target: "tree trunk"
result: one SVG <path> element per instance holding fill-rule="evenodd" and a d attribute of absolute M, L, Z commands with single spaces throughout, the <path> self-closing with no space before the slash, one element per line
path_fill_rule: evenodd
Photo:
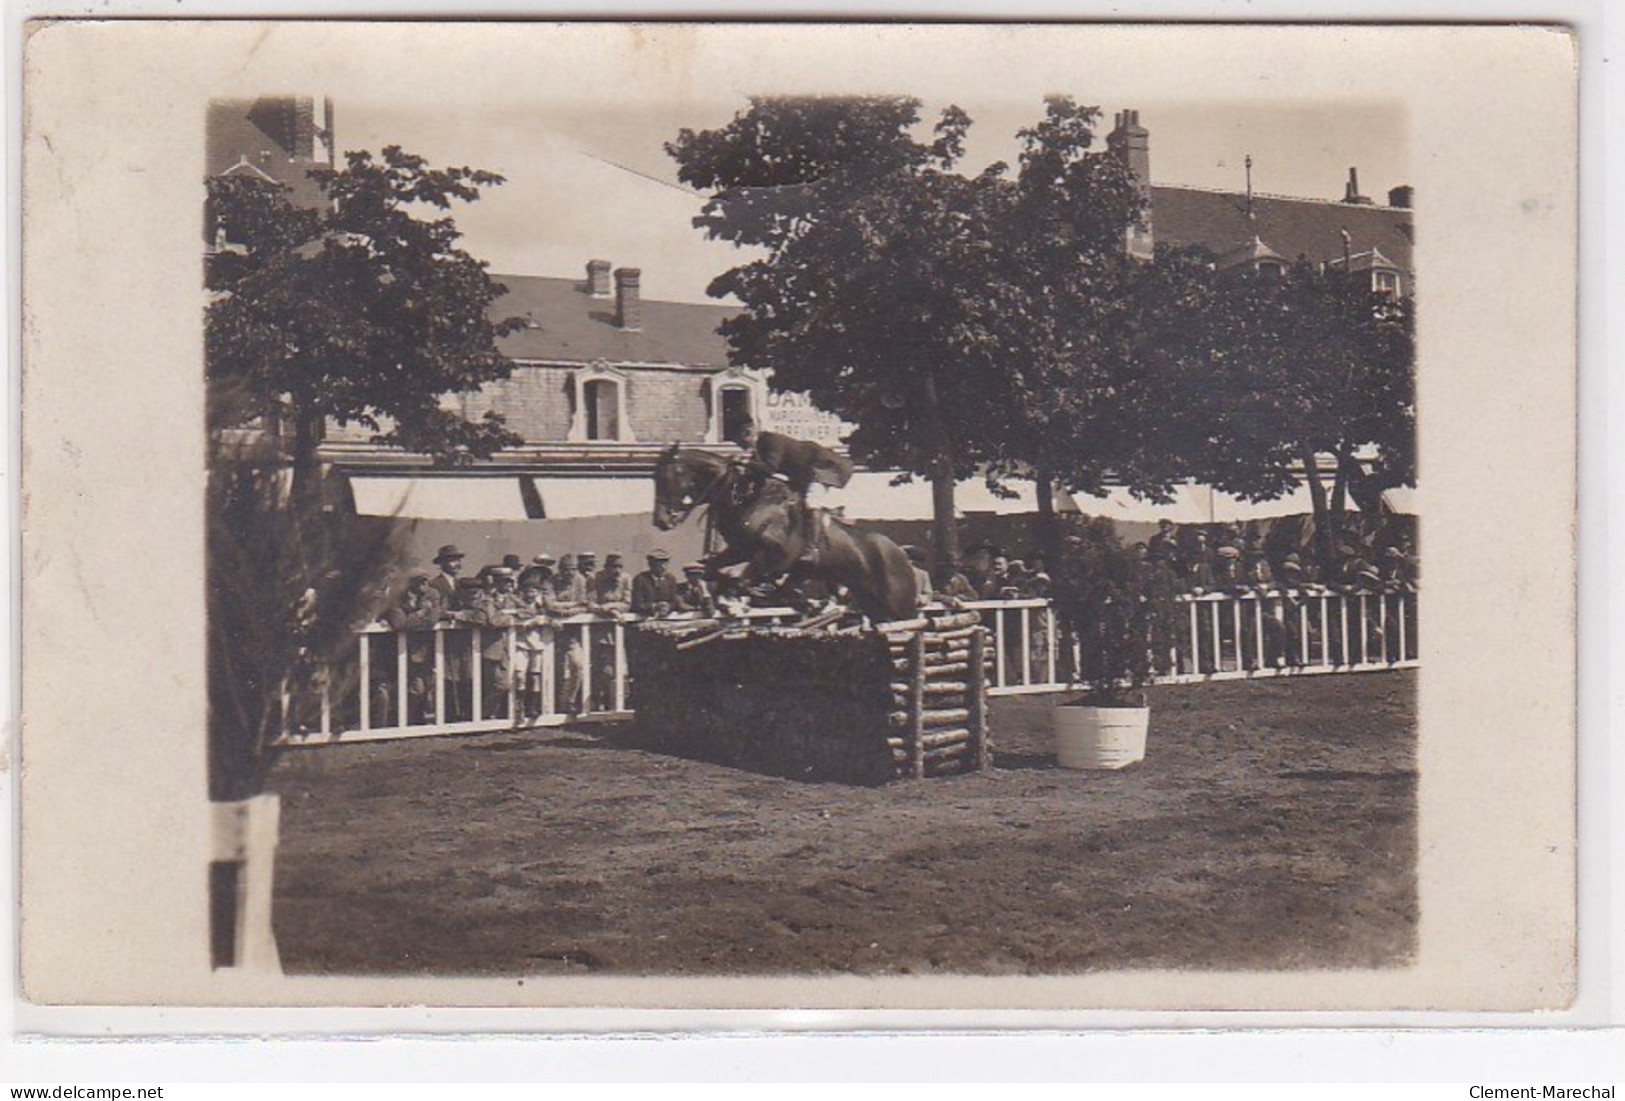
<path fill-rule="evenodd" d="M 1314 518 L 1316 551 L 1323 568 L 1331 566 L 1335 559 L 1335 537 L 1331 524 L 1331 519 L 1326 490 L 1320 478 L 1316 454 L 1312 445 L 1303 442 L 1300 446 L 1300 459 L 1304 465 L 1305 479 L 1310 492 Z"/>
<path fill-rule="evenodd" d="M 1349 445 L 1345 442 L 1339 444 L 1336 454 L 1337 460 L 1337 468 L 1330 503 L 1330 509 L 1340 525 L 1346 511 L 1346 501 L 1351 473 L 1352 457 L 1349 451 Z"/>
<path fill-rule="evenodd" d="M 295 397 L 291 412 L 295 430 L 291 460 L 292 466 L 291 498 L 296 504 L 313 503 L 319 493 L 320 481 L 319 446 L 325 436 L 325 418 L 320 411 L 312 408 L 313 403 Z"/>
<path fill-rule="evenodd" d="M 932 484 L 933 524 L 933 542 L 936 562 L 960 563 L 960 551 L 956 518 L 954 469 L 952 443 L 943 415 L 935 377 L 927 368 L 922 388 L 922 403 L 931 456 L 929 476 Z"/>
<path fill-rule="evenodd" d="M 1058 559 L 1061 540 L 1054 499 L 1055 493 L 1054 477 L 1051 469 L 1046 463 L 1035 466 L 1035 489 L 1037 501 L 1039 547 L 1052 572 Z"/>

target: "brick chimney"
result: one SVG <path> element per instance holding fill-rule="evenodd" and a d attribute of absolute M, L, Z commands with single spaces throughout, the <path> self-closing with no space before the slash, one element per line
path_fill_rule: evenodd
<path fill-rule="evenodd" d="M 592 297 L 607 298 L 611 296 L 611 262 L 607 260 L 595 259 L 587 262 L 587 276 L 588 292 Z"/>
<path fill-rule="evenodd" d="M 293 101 L 292 118 L 292 137 L 290 153 L 293 158 L 316 160 L 318 123 L 314 97 L 295 97 Z"/>
<path fill-rule="evenodd" d="M 1360 194 L 1356 167 L 1350 167 L 1348 179 L 1343 200 L 1344 203 L 1359 205 L 1372 205 L 1372 200 L 1368 197 Z"/>
<path fill-rule="evenodd" d="M 1126 109 L 1114 115 L 1114 128 L 1107 136 L 1107 149 L 1123 163 L 1133 178 L 1146 205 L 1142 213 L 1143 224 L 1126 230 L 1126 241 L 1129 255 L 1136 259 L 1150 260 L 1154 251 L 1154 238 L 1152 222 L 1149 158 L 1149 131 L 1141 126 L 1138 109 Z"/>
<path fill-rule="evenodd" d="M 620 268 L 615 270 L 616 313 L 617 325 L 623 330 L 639 330 L 641 326 L 640 270 L 636 268 Z"/>
<path fill-rule="evenodd" d="M 1413 203 L 1413 188 L 1409 185 L 1402 185 L 1390 189 L 1388 193 L 1388 205 L 1393 208 L 1410 209 Z"/>

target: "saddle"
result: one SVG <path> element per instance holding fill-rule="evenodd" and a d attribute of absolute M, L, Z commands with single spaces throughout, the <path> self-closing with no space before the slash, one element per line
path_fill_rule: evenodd
<path fill-rule="evenodd" d="M 730 503 L 737 508 L 745 508 L 774 493 L 780 493 L 785 507 L 790 510 L 795 525 L 802 537 L 804 547 L 798 562 L 812 566 L 818 561 L 820 548 L 827 543 L 829 517 L 827 511 L 808 504 L 804 495 L 785 474 L 777 472 L 755 459 L 734 460 L 739 471 L 730 488 Z"/>

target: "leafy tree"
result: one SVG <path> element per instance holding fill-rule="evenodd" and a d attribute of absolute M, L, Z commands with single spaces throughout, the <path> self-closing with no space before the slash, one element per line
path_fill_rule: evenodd
<path fill-rule="evenodd" d="M 378 440 L 457 462 L 518 441 L 495 417 L 471 424 L 441 407 L 441 397 L 507 376 L 511 367 L 494 342 L 520 323 L 490 320 L 489 307 L 505 290 L 458 244 L 459 234 L 447 212 L 454 202 L 471 202 L 501 177 L 468 168 L 437 169 L 391 146 L 379 156 L 351 152 L 343 169 L 312 172 L 330 202 L 319 210 L 293 206 L 280 185 L 240 176 L 210 178 L 206 214 L 220 241 L 206 269 L 206 368 L 211 446 L 207 490 L 210 789 L 214 799 L 238 799 L 260 789 L 284 721 L 302 725 L 325 680 L 335 700 L 353 696 L 355 686 L 332 679 L 355 676 L 342 659 L 353 645 L 353 630 L 377 614 L 381 581 L 399 560 L 398 534 L 388 524 L 365 528 L 324 506 L 316 454 L 328 419 L 368 426 Z M 291 492 L 284 456 L 235 446 L 226 431 L 264 415 L 293 425 Z M 283 716 L 285 692 L 295 711 Z"/>
<path fill-rule="evenodd" d="M 995 473 L 1033 472 L 1038 483 L 1041 524 L 1051 556 L 1058 551 L 1051 490 L 1056 481 L 1075 491 L 1100 492 L 1111 479 L 1149 496 L 1166 495 L 1185 470 L 1166 427 L 1176 411 L 1167 403 L 1168 373 L 1184 363 L 1158 353 L 1151 339 L 1167 325 L 1179 326 L 1186 299 L 1178 293 L 1186 269 L 1167 254 L 1154 266 L 1134 260 L 1125 248 L 1127 232 L 1142 216 L 1146 200 L 1123 160 L 1094 146 L 1100 111 L 1057 95 L 1047 100 L 1044 118 L 1018 134 L 1022 145 L 1015 177 L 989 176 L 997 247 L 987 293 L 994 354 L 1000 359 L 1008 390 Z"/>
<path fill-rule="evenodd" d="M 708 288 L 712 296 L 736 295 L 747 308 L 723 326 L 733 361 L 771 369 L 777 385 L 807 392 L 815 403 L 857 425 L 847 444 L 857 459 L 926 476 L 932 482 L 937 553 L 957 557 L 952 485 L 993 454 L 998 426 L 1009 421 L 990 407 L 1004 399 L 1002 367 L 988 352 L 993 339 L 986 302 L 988 258 L 996 248 L 988 209 L 990 177 L 969 178 L 954 172 L 971 119 L 955 106 L 942 111 L 928 141 L 915 137 L 921 104 L 905 97 L 757 98 L 725 128 L 701 132 L 684 129 L 667 147 L 684 182 L 712 194 L 695 224 L 711 237 L 765 250 L 765 256 L 724 272 Z"/>
<path fill-rule="evenodd" d="M 1203 409 L 1207 436 L 1203 472 L 1216 487 L 1256 501 L 1280 496 L 1304 477 L 1311 493 L 1319 554 L 1332 560 L 1338 524 L 1317 457 L 1336 456 L 1340 483 L 1354 472 L 1368 493 L 1415 482 L 1414 310 L 1412 302 L 1370 290 L 1361 279 L 1299 262 L 1277 279 L 1216 275 L 1211 282 L 1198 340 L 1173 351 L 1192 363 L 1186 378 L 1198 387 L 1181 400 L 1190 407 Z M 1359 474 L 1354 457 L 1365 448 L 1375 451 L 1375 469 L 1369 479 Z"/>
<path fill-rule="evenodd" d="M 1138 359 L 1146 329 L 1136 323 L 1135 289 L 1143 280 L 1124 237 L 1145 204 L 1140 190 L 1120 158 L 1095 146 L 1099 109 L 1059 96 L 1047 99 L 1044 117 L 1021 133 L 1017 168 L 996 162 L 973 177 L 957 171 L 970 118 L 953 106 L 943 112 L 928 143 L 917 137 L 919 102 L 903 98 L 758 100 L 721 130 L 682 133 L 668 147 L 685 182 L 713 193 L 697 224 L 713 237 L 766 249 L 765 257 L 726 272 L 712 284 L 711 294 L 738 296 L 747 309 L 724 327 L 735 361 L 771 368 L 779 384 L 808 391 L 815 402 L 857 425 L 848 442 L 856 458 L 922 475 L 932 480 L 937 554 L 956 558 L 953 480 L 980 472 L 995 486 L 1006 476 L 1036 474 L 1045 529 L 1053 542 L 1052 486 L 1098 490 L 1110 472 L 1146 492 L 1165 492 L 1180 469 L 1161 447 L 1159 378 Z"/>
<path fill-rule="evenodd" d="M 444 463 L 467 460 L 519 442 L 495 415 L 473 424 L 441 406 L 441 397 L 508 376 L 512 364 L 496 349 L 496 338 L 519 327 L 519 319 L 492 321 L 488 309 L 506 289 L 486 275 L 486 265 L 457 246 L 460 235 L 449 215 L 422 217 L 479 198 L 480 188 L 502 183 L 498 175 L 469 168 L 432 169 L 423 159 L 390 145 L 376 160 L 369 152 L 347 153 L 345 168 L 312 171 L 330 203 L 318 211 L 291 205 L 282 186 L 242 175 L 209 179 L 208 215 L 230 244 L 212 254 L 207 268 L 206 359 L 210 385 L 230 384 L 244 419 L 278 408 L 293 428 L 294 493 L 306 497 L 314 492 L 318 448 L 328 419 L 372 428 L 376 441 L 432 454 Z"/>

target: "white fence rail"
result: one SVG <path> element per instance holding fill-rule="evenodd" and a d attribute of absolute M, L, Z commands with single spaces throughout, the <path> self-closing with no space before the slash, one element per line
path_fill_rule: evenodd
<path fill-rule="evenodd" d="M 341 667 L 324 671 L 300 689 L 284 692 L 283 742 L 298 745 L 468 733 L 631 717 L 636 669 L 629 668 L 626 633 L 636 618 L 580 615 L 540 625 L 498 628 L 459 624 L 399 632 L 377 625 L 357 633 L 354 653 Z M 1382 670 L 1417 666 L 1416 593 L 1280 593 L 1181 597 L 1179 610 L 1147 640 L 1157 683 Z M 1087 669 L 1087 648 L 1063 632 L 1054 608 L 1042 598 L 971 602 L 990 630 L 990 695 L 1062 691 Z M 748 619 L 786 623 L 799 614 L 788 608 L 752 609 Z"/>
<path fill-rule="evenodd" d="M 1355 593 L 1274 591 L 1261 594 L 1180 596 L 1176 612 L 1147 641 L 1155 683 L 1178 683 L 1269 676 L 1373 671 L 1417 666 L 1417 612 L 1415 591 Z M 1060 691 L 1077 682 L 1090 657 L 1080 639 L 1061 631 L 1053 608 L 1043 599 L 974 602 L 967 606 L 981 609 L 994 638 L 990 695 Z"/>

